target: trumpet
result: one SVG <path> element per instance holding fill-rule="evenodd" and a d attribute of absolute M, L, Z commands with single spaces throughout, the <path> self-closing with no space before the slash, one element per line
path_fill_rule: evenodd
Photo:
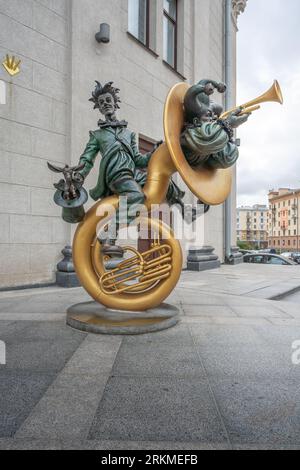
<path fill-rule="evenodd" d="M 273 84 L 269 90 L 257 98 L 246 103 L 240 106 L 234 108 L 223 113 L 220 117 L 221 119 L 225 119 L 232 113 L 240 109 L 241 109 L 240 115 L 249 114 L 256 110 L 260 109 L 260 104 L 266 102 L 275 102 L 283 104 L 283 97 L 280 86 L 276 79 Z"/>

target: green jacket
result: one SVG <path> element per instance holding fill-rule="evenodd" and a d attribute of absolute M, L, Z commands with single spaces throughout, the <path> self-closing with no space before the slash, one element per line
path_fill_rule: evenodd
<path fill-rule="evenodd" d="M 229 137 L 223 128 L 216 122 L 204 122 L 201 127 L 191 128 L 186 129 L 181 136 L 181 142 L 184 154 L 187 160 L 191 166 L 207 166 L 214 169 L 227 168 L 235 164 L 239 156 L 238 147 L 230 141 Z"/>
<path fill-rule="evenodd" d="M 144 155 L 139 153 L 135 134 L 124 127 L 105 127 L 90 133 L 90 139 L 80 159 L 80 163 L 84 163 L 86 167 L 80 172 L 85 178 L 93 168 L 96 157 L 99 152 L 102 156 L 100 163 L 98 180 L 96 186 L 90 190 L 90 195 L 95 201 L 110 194 L 109 185 L 112 180 L 122 176 L 122 174 L 130 172 L 134 178 L 135 168 L 146 168 L 152 153 Z"/>

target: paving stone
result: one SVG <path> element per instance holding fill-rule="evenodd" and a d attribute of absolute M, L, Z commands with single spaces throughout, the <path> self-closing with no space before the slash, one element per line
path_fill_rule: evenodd
<path fill-rule="evenodd" d="M 268 318 L 272 317 L 276 318 L 292 318 L 288 314 L 281 311 L 276 308 L 276 303 L 275 305 L 269 306 L 259 306 L 255 305 L 251 306 L 233 306 L 232 308 L 238 316 L 245 317 L 249 317 Z"/>
<path fill-rule="evenodd" d="M 155 441 L 115 441 L 105 440 L 101 441 L 97 440 L 89 440 L 65 438 L 63 441 L 50 439 L 19 439 L 0 439 L 0 450 L 115 450 L 188 450 L 229 450 L 231 447 L 225 442 L 221 443 L 183 442 L 171 442 L 165 441 L 161 442 Z"/>
<path fill-rule="evenodd" d="M 35 371 L 58 371 L 63 368 L 65 364 L 85 338 L 85 334 L 70 329 L 62 322 L 31 322 L 25 322 L 25 328 L 15 332 L 11 329 L 8 335 L 1 335 L 6 344 L 6 352 L 7 360 L 6 369 L 25 369 Z"/>
<path fill-rule="evenodd" d="M 277 349 L 266 346 L 253 345 L 252 347 L 239 345 L 235 347 L 225 347 L 218 345 L 214 347 L 199 347 L 199 352 L 202 358 L 205 369 L 209 377 L 221 375 L 228 376 L 234 375 L 237 377 L 246 377 L 251 375 L 254 381 L 264 377 L 282 377 L 283 381 L 289 370 L 294 368 L 291 362 L 291 353 L 287 358 L 278 353 Z M 297 375 L 300 380 L 300 367 Z"/>
<path fill-rule="evenodd" d="M 224 267 L 214 272 L 190 275 L 183 273 L 181 281 L 169 300 L 183 307 L 181 323 L 171 329 L 157 333 L 123 338 L 81 333 L 66 327 L 64 311 L 72 304 L 90 300 L 89 296 L 80 288 L 67 291 L 55 287 L 0 293 L 0 339 L 7 342 L 7 366 L 0 366 L 0 392 L 1 400 L 0 449 L 96 449 L 100 450 L 131 449 L 215 449 L 230 448 L 224 424 L 235 449 L 300 448 L 299 396 L 300 366 L 292 364 L 292 343 L 300 338 L 300 310 L 298 304 L 286 301 L 273 302 L 268 300 L 237 295 L 251 290 L 251 295 L 265 296 L 268 285 L 277 289 L 284 280 L 285 289 L 300 282 L 300 270 L 291 270 L 291 279 L 286 279 L 286 270 L 265 270 L 246 266 Z"/>
<path fill-rule="evenodd" d="M 232 448 L 234 450 L 242 451 L 249 450 L 253 451 L 254 450 L 262 450 L 260 451 L 267 450 L 294 450 L 299 451 L 299 446 L 297 445 L 283 445 L 279 443 L 274 443 L 273 445 L 271 444 L 234 444 Z"/>
<path fill-rule="evenodd" d="M 284 326 L 291 327 L 293 326 L 298 328 L 299 330 L 300 324 L 300 319 L 291 319 L 275 318 L 271 318 L 269 319 L 272 324 L 277 326 L 281 326 L 286 327 Z"/>
<path fill-rule="evenodd" d="M 166 344 L 174 345 L 178 347 L 184 344 L 189 344 L 191 340 L 190 332 L 187 325 L 180 323 L 175 326 L 169 329 L 154 333 L 150 333 L 136 336 L 129 336 L 123 339 L 126 340 L 126 344 L 138 344 L 142 345 L 147 344 L 168 343 Z"/>
<path fill-rule="evenodd" d="M 168 441 L 182 442 L 199 441 L 205 443 L 226 441 L 226 436 L 220 419 L 209 391 L 206 381 L 201 379 L 163 378 L 112 377 L 106 387 L 104 395 L 98 409 L 89 435 L 89 439 L 130 440 L 138 440 L 142 436 L 145 441 Z"/>
<path fill-rule="evenodd" d="M 63 445 L 63 450 L 137 450 L 213 450 L 228 450 L 231 448 L 229 444 L 225 442 L 208 443 L 206 442 L 181 442 L 159 441 L 114 441 L 106 440 L 100 441 L 96 440 L 78 441 L 70 441 L 64 440 Z"/>
<path fill-rule="evenodd" d="M 285 381 L 276 379 L 276 375 L 268 378 L 262 378 L 257 376 L 248 378 L 235 375 L 231 377 L 216 377 L 211 379 L 212 386 L 224 420 L 231 442 L 241 444 L 252 445 L 250 444 L 262 445 L 269 444 L 273 446 L 292 445 L 300 445 L 300 399 L 299 380 L 293 381 L 285 377 Z"/>
<path fill-rule="evenodd" d="M 187 344 L 177 345 L 173 345 L 169 343 L 160 343 L 154 342 L 135 345 L 125 339 L 123 342 L 113 368 L 112 375 L 117 376 L 122 376 L 126 375 L 130 376 L 151 377 L 184 377 L 205 376 L 199 361 L 199 358 L 191 340 Z"/>
<path fill-rule="evenodd" d="M 215 305 L 217 306 L 205 305 L 187 305 L 183 304 L 183 310 L 186 315 L 191 316 L 201 316 L 212 317 L 216 316 L 221 317 L 219 316 L 232 317 L 237 317 L 237 315 L 232 309 L 228 307 L 223 305 L 221 306 Z"/>
<path fill-rule="evenodd" d="M 1 417 L 0 424 L 0 437 L 12 437 L 19 427 L 26 418 L 45 392 L 54 379 L 56 374 L 39 373 L 30 371 L 12 371 L 0 369 L 0 413 Z"/>
<path fill-rule="evenodd" d="M 1 298 L 0 303 L 0 312 L 4 311 L 5 312 L 9 312 L 12 307 L 13 309 L 14 305 L 14 301 L 12 299 L 8 300 L 4 299 L 3 301 Z"/>
<path fill-rule="evenodd" d="M 49 321 L 53 322 L 54 321 L 60 321 L 65 320 L 67 314 L 63 313 L 45 313 L 41 314 L 35 313 L 36 314 L 28 313 L 0 313 L 0 323 L 4 320 L 10 320 L 14 322 L 38 321 L 41 322 Z M 24 329 L 26 327 L 25 323 L 24 325 Z M 1 325 L 0 327 L 0 332 L 1 330 Z"/>
<path fill-rule="evenodd" d="M 224 346 L 224 348 L 237 345 L 254 344 L 264 341 L 264 337 L 260 334 L 260 330 L 256 329 L 251 326 L 243 325 L 237 323 L 234 327 L 231 325 L 214 325 L 216 324 L 198 325 L 194 324 L 192 328 L 190 328 L 191 334 L 195 342 L 201 345 L 212 345 L 212 347 L 217 344 Z"/>
<path fill-rule="evenodd" d="M 53 297 L 43 298 L 41 299 L 33 296 L 25 299 L 18 299 L 12 304 L 7 303 L 3 304 L 0 301 L 0 308 L 2 312 L 17 313 L 65 313 L 68 307 L 69 307 L 76 301 L 76 297 L 69 298 L 61 299 L 59 296 L 53 303 Z"/>
<path fill-rule="evenodd" d="M 93 418 L 106 384 L 107 378 L 102 373 L 102 376 L 76 375 L 64 373 L 62 377 L 58 377 L 34 409 L 28 418 L 22 425 L 16 434 L 16 438 L 47 439 L 86 438 L 90 428 Z"/>
<path fill-rule="evenodd" d="M 262 299 L 257 299 L 248 297 L 238 296 L 228 295 L 222 296 L 222 298 L 225 305 L 227 305 L 233 308 L 234 307 L 244 306 L 248 307 L 253 306 L 253 307 L 257 306 L 260 307 L 265 305 L 268 307 L 273 304 L 273 302 L 268 300 Z"/>
<path fill-rule="evenodd" d="M 41 439 L 18 439 L 13 438 L 9 439 L 0 439 L 0 450 L 62 450 L 62 443 L 59 441 L 52 441 L 48 439 L 45 440 Z"/>
<path fill-rule="evenodd" d="M 277 308 L 278 308 L 282 311 L 289 314 L 291 317 L 298 318 L 300 317 L 300 308 L 298 303 L 289 302 L 285 301 L 280 301 L 278 302 L 277 303 Z"/>
<path fill-rule="evenodd" d="M 292 365 L 292 343 L 290 340 L 282 341 L 275 336 L 273 332 L 268 336 L 268 332 L 267 328 L 233 327 L 228 335 L 224 326 L 220 327 L 205 325 L 200 330 L 199 326 L 195 325 L 192 331 L 194 339 L 205 368 L 209 376 L 214 376 L 214 375 L 243 377 L 252 376 L 254 381 L 262 377 L 268 378 L 272 377 L 276 378 L 290 376 L 292 373 L 296 378 L 300 379 L 300 367 Z"/>
<path fill-rule="evenodd" d="M 217 296 L 211 293 L 203 292 L 199 289 L 191 292 L 185 289 L 182 289 L 182 292 L 179 292 L 179 297 L 181 301 L 184 306 L 189 305 L 197 305 L 201 304 L 201 306 L 209 305 L 218 306 L 224 306 L 224 296 Z"/>
<path fill-rule="evenodd" d="M 81 345 L 61 372 L 17 433 L 16 438 L 36 438 L 61 439 L 72 438 L 83 439 L 87 437 L 92 421 L 100 401 L 116 355 L 122 339 L 118 338 L 103 337 L 103 342 L 85 340 Z"/>
<path fill-rule="evenodd" d="M 263 326 L 270 325 L 270 319 L 268 318 L 245 317 L 227 317 L 223 316 L 225 317 L 213 317 L 213 323 L 222 325 L 235 326 L 241 325 L 248 326 L 262 325 Z"/>
<path fill-rule="evenodd" d="M 66 365 L 63 373 L 72 374 L 87 374 L 99 376 L 106 374 L 110 374 L 117 353 L 118 353 L 122 339 L 119 337 L 114 337 L 99 335 L 100 336 L 95 335 L 96 338 L 99 338 L 99 341 L 89 338 L 83 342 L 78 350 L 74 353 L 72 357 Z"/>
<path fill-rule="evenodd" d="M 3 341 L 3 336 L 9 334 L 9 332 L 14 331 L 18 328 L 20 328 L 20 325 L 17 326 L 15 321 L 5 321 L 1 319 L 1 315 L 0 317 L 0 340 L 2 339 Z M 24 326 L 25 328 L 25 325 Z"/>

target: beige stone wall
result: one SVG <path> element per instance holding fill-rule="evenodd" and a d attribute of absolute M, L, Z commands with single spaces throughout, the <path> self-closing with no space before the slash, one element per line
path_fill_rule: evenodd
<path fill-rule="evenodd" d="M 15 55 L 22 60 L 20 74 L 12 79 L 0 65 L 0 79 L 5 86 L 6 104 L 0 104 L 0 261 L 0 287 L 48 282 L 54 281 L 54 268 L 62 248 L 70 239 L 70 229 L 61 221 L 59 212 L 52 201 L 53 195 L 52 184 L 53 180 L 46 166 L 47 159 L 62 165 L 70 159 L 67 147 L 68 121 L 68 103 L 67 82 L 70 52 L 68 45 L 68 0 L 0 0 L 0 53 L 1 63 L 7 53 Z"/>
<path fill-rule="evenodd" d="M 214 78 L 215 80 L 224 81 L 224 25 L 223 2 L 219 0 L 203 0 L 194 2 L 194 32 L 195 30 L 193 55 L 194 61 L 193 81 L 195 82 L 202 78 Z M 222 261 L 224 258 L 224 205 L 213 207 L 210 210 L 204 217 L 204 240 L 205 244 L 214 246 L 217 254 Z M 222 96 L 217 93 L 213 96 L 216 101 L 222 102 Z"/>
<path fill-rule="evenodd" d="M 118 117 L 128 119 L 130 130 L 156 140 L 163 138 L 162 116 L 165 99 L 170 87 L 183 79 L 162 62 L 163 46 L 162 12 L 163 0 L 151 0 L 151 11 L 153 26 L 151 46 L 156 55 L 152 54 L 127 35 L 128 13 L 126 0 L 0 0 L 0 58 L 7 53 L 14 54 L 22 60 L 22 72 L 13 79 L 0 66 L 0 78 L 6 87 L 6 104 L 0 104 L 0 140 L 1 164 L 0 185 L 0 256 L 1 260 L 0 287 L 53 281 L 55 267 L 63 246 L 71 241 L 73 229 L 60 220 L 60 209 L 54 205 L 52 183 L 58 177 L 49 173 L 46 166 L 47 159 L 57 163 L 77 162 L 88 139 L 88 130 L 96 128 L 99 115 L 88 101 L 95 80 L 106 81 L 113 80 L 121 90 L 122 107 Z M 223 0 L 179 0 L 178 69 L 190 84 L 202 78 L 224 79 L 223 42 Z M 223 260 L 223 205 L 211 209 L 205 220 L 203 243 L 213 245 Z M 111 24 L 111 42 L 106 45 L 97 43 L 94 37 L 102 21 Z M 95 169 L 87 179 L 87 187 L 92 187 L 96 180 L 100 156 Z M 191 201 L 194 197 L 188 193 L 186 200 Z M 182 246 L 188 248 L 189 241 Z"/>

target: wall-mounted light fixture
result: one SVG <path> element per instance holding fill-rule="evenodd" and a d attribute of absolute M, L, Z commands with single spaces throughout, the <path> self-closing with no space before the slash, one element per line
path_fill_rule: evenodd
<path fill-rule="evenodd" d="M 100 23 L 100 28 L 99 32 L 96 33 L 95 38 L 98 43 L 106 43 L 106 44 L 110 42 L 110 25 L 106 23 L 102 23 L 101 25 Z"/>

